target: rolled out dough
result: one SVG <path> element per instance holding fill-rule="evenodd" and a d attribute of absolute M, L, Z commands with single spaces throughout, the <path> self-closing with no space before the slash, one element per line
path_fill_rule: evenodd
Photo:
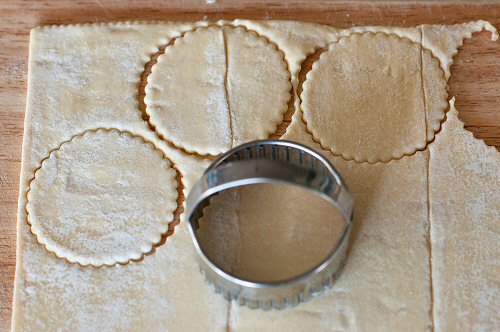
<path fill-rule="evenodd" d="M 290 77 L 282 52 L 266 39 L 241 27 L 235 28 L 229 26 L 217 27 L 213 26 L 189 32 L 177 39 L 172 46 L 167 46 L 164 54 L 159 56 L 157 64 L 153 66 L 152 73 L 148 79 L 145 101 L 151 122 L 165 139 L 189 152 L 216 155 L 247 141 L 266 138 L 275 131 L 288 107 L 291 89 Z"/>
<path fill-rule="evenodd" d="M 459 328 L 499 330 L 500 324 L 496 311 L 499 301 L 497 276 L 499 268 L 493 253 L 483 253 L 483 248 L 493 248 L 498 241 L 498 191 L 495 186 L 498 177 L 492 168 L 498 165 L 498 154 L 464 132 L 453 110 L 431 146 L 424 144 L 437 129 L 442 113 L 438 106 L 433 112 L 431 105 L 442 105 L 447 97 L 442 94 L 443 81 L 430 54 L 437 59 L 446 80 L 453 55 L 464 38 L 484 28 L 498 34 L 488 22 L 480 21 L 450 26 L 421 26 L 413 28 L 381 27 L 357 27 L 345 29 L 300 22 L 236 20 L 232 22 L 160 23 L 129 22 L 37 28 L 31 32 L 29 78 L 18 218 L 18 240 L 13 323 L 13 330 L 88 330 L 207 331 L 282 330 L 453 331 Z M 348 261 L 342 276 L 332 289 L 321 296 L 290 310 L 265 312 L 231 305 L 206 285 L 195 261 L 195 253 L 182 215 L 173 235 L 139 261 L 111 267 L 84 267 L 61 258 L 46 250 L 29 230 L 26 208 L 29 183 L 45 157 L 64 142 L 83 132 L 100 128 L 115 129 L 132 134 L 154 144 L 180 173 L 185 196 L 216 154 L 239 142 L 268 136 L 281 120 L 292 84 L 295 114 L 283 138 L 294 139 L 321 151 L 306 129 L 297 92 L 302 61 L 311 53 L 356 33 L 366 32 L 392 34 L 417 44 L 412 58 L 422 61 L 420 65 L 411 64 L 429 84 L 406 93 L 425 102 L 401 119 L 411 125 L 397 139 L 427 149 L 386 163 L 360 163 L 333 156 L 330 151 L 322 151 L 334 164 L 345 178 L 356 200 L 355 223 Z M 218 100 L 229 101 L 232 113 L 221 112 L 216 120 L 199 111 L 186 115 L 181 107 L 165 116 L 173 100 L 211 105 L 210 88 L 200 83 L 198 67 L 212 70 Z M 213 44 L 220 54 L 220 34 L 212 31 L 227 31 L 228 65 L 215 56 L 210 69 L 201 62 L 180 60 L 195 56 L 187 48 L 171 59 L 176 67 L 164 60 L 189 38 L 202 38 L 191 47 Z M 141 76 L 152 55 L 175 38 L 180 42 L 168 47 L 149 78 L 146 100 L 157 133 L 150 130 L 139 109 L 138 92 Z M 326 119 L 316 137 L 326 139 L 323 146 L 332 146 L 342 141 L 342 133 L 327 131 L 331 120 Z M 355 117 L 345 117 L 344 126 L 367 132 L 375 128 L 361 128 Z M 378 151 L 369 161 L 395 155 L 393 146 Z M 221 93 L 223 69 L 229 69 L 228 84 L 229 98 Z M 325 89 L 329 84 L 317 85 L 315 98 L 332 99 Z M 183 68 L 186 81 L 167 75 L 169 65 L 171 70 Z M 163 119 L 155 124 L 152 108 Z M 352 148 L 352 153 L 367 156 L 367 152 Z M 453 174 L 461 175 L 466 181 L 459 184 Z M 232 118 L 232 141 L 227 121 Z M 193 155 L 185 151 L 194 151 L 208 156 Z M 197 121 L 211 126 L 195 127 Z M 319 111 L 305 107 L 304 113 Z M 386 46 L 389 52 L 398 45 Z M 229 110 L 220 102 L 220 110 Z M 467 256 L 458 247 L 467 249 Z"/>
<path fill-rule="evenodd" d="M 164 158 L 163 153 L 151 144 L 129 134 L 101 129 L 97 131 L 89 131 L 74 137 L 71 141 L 63 143 L 58 149 L 53 151 L 36 172 L 27 195 L 28 201 L 27 205 L 28 221 L 38 241 L 50 251 L 70 262 L 93 266 L 112 265 L 139 259 L 159 242 L 173 220 L 173 213 L 176 209 L 177 190 L 176 173 L 168 160 Z"/>
<path fill-rule="evenodd" d="M 444 116 L 447 103 L 446 81 L 438 62 L 429 50 L 423 50 L 421 45 L 393 34 L 364 32 L 349 35 L 330 45 L 329 50 L 321 54 L 319 61 L 315 62 L 305 81 L 301 95 L 304 118 L 311 133 L 326 149 L 349 160 L 372 163 L 400 158 L 404 155 L 414 154 L 416 150 L 424 148 L 428 140 L 432 140 L 435 132 Z M 426 91 L 433 91 L 438 97 L 426 99 Z M 432 132 L 426 133 L 429 126 Z"/>
<path fill-rule="evenodd" d="M 332 289 L 306 303 L 288 310 L 267 312 L 253 310 L 233 304 L 231 308 L 230 321 L 231 330 L 240 331 L 272 330 L 281 331 L 302 331 L 306 330 L 323 331 L 427 331 L 433 325 L 429 311 L 431 306 L 429 256 L 426 240 L 428 236 L 426 203 L 427 197 L 426 181 L 427 151 L 419 152 L 411 157 L 385 163 L 370 164 L 347 161 L 323 151 L 343 177 L 355 200 L 355 209 L 351 242 L 345 267 Z M 298 114 L 294 118 L 284 138 L 300 142 L 320 151 L 319 145 L 313 142 Z"/>
<path fill-rule="evenodd" d="M 309 271 L 321 263 L 334 248 L 340 239 L 344 229 L 344 221 L 336 209 L 324 200 L 301 188 L 275 184 L 260 184 L 227 190 L 212 198 L 209 206 L 204 209 L 204 216 L 199 222 L 200 226 L 198 231 L 200 242 L 210 258 L 217 263 L 223 270 L 246 280 L 268 282 L 288 279 Z"/>

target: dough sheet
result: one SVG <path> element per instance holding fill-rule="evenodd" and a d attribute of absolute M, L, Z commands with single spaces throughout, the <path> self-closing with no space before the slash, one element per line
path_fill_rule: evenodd
<path fill-rule="evenodd" d="M 296 331 L 414 331 L 499 330 L 499 250 L 500 154 L 466 131 L 445 91 L 453 56 L 466 38 L 483 29 L 491 30 L 494 41 L 499 35 L 485 20 L 455 25 L 423 25 L 412 28 L 382 27 L 358 27 L 343 29 L 305 22 L 236 20 L 207 23 L 131 22 L 42 27 L 31 31 L 28 93 L 19 198 L 17 260 L 12 330 L 138 331 L 256 331 L 273 330 Z M 271 135 L 281 122 L 292 97 L 294 114 L 283 138 L 298 141 L 323 153 L 342 174 L 356 202 L 354 225 L 346 267 L 332 289 L 306 303 L 284 311 L 259 311 L 229 303 L 207 285 L 199 271 L 183 214 L 172 235 L 160 242 L 158 238 L 174 220 L 173 211 L 183 209 L 178 191 L 186 195 L 215 156 L 238 144 Z M 366 78 L 378 83 L 382 74 L 396 75 L 388 83 L 401 102 L 387 113 L 381 96 L 368 98 L 374 107 L 354 107 L 346 85 L 356 85 L 371 94 Z M 146 114 L 140 112 L 138 90 L 147 63 L 162 47 L 166 52 L 158 57 L 146 84 Z M 326 50 L 302 83 L 299 78 L 302 62 L 318 50 Z M 343 52 L 353 60 L 350 69 L 360 74 L 343 77 L 345 85 L 335 85 L 344 72 L 335 61 Z M 77 149 L 74 140 L 87 132 L 102 136 Z M 374 57 L 365 47 L 375 38 L 382 51 Z M 151 223 L 148 231 L 136 229 L 139 214 Z M 72 205 L 92 208 L 75 218 Z M 37 226 L 31 233 L 27 212 L 37 211 L 32 220 Z M 342 115 L 335 111 L 338 97 L 344 95 Z M 109 229 L 124 228 L 122 234 L 106 236 Z M 75 227 L 84 218 L 90 218 L 86 229 Z M 335 127 L 357 130 L 359 138 Z M 291 204 L 309 204 L 293 195 Z M 78 198 L 70 198 L 71 188 L 79 188 Z M 377 138 L 364 143 L 362 132 Z M 77 228 L 85 236 L 72 237 Z M 58 208 L 46 208 L 59 199 Z M 357 40 L 364 41 L 355 47 L 348 45 Z M 400 63 L 405 48 L 410 51 Z M 111 156 L 123 156 L 117 163 Z M 360 112 L 350 117 L 348 110 Z M 77 187 L 71 180 L 82 180 Z"/>

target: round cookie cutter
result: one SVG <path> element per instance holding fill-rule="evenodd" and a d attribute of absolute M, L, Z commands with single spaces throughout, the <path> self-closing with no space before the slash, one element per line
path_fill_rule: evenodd
<path fill-rule="evenodd" d="M 227 300 L 234 300 L 241 305 L 246 305 L 251 308 L 268 309 L 272 308 L 281 309 L 306 301 L 312 296 L 319 295 L 324 290 L 331 287 L 340 274 L 345 261 L 349 238 L 352 224 L 353 200 L 342 178 L 328 160 L 310 148 L 294 142 L 281 140 L 260 140 L 247 143 L 232 149 L 214 161 L 189 193 L 186 203 L 186 212 L 189 231 L 196 249 L 201 270 L 207 281 L 213 285 L 217 293 L 222 293 Z M 263 183 L 277 183 L 301 187 L 314 193 L 320 199 L 324 199 L 336 208 L 344 220 L 343 229 L 339 239 L 327 256 L 315 267 L 298 275 L 282 281 L 258 282 L 246 280 L 225 271 L 208 257 L 197 235 L 200 219 L 203 215 L 203 209 L 209 205 L 211 197 L 225 190 L 246 185 Z"/>

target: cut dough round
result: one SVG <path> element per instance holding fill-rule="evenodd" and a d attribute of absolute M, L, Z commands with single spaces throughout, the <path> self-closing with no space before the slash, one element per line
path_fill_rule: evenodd
<path fill-rule="evenodd" d="M 205 207 L 196 232 L 201 246 L 206 255 L 222 270 L 245 280 L 260 282 L 282 281 L 302 274 L 318 266 L 331 252 L 337 245 L 344 231 L 344 221 L 338 210 L 325 200 L 319 198 L 313 193 L 300 187 L 277 184 L 252 184 L 223 191 L 211 198 L 209 205 Z"/>
<path fill-rule="evenodd" d="M 341 155 L 346 159 L 361 162 L 384 162 L 413 154 L 416 150 L 424 148 L 433 137 L 445 115 L 447 92 L 443 72 L 438 62 L 429 51 L 423 49 L 420 45 L 394 35 L 366 33 L 351 35 L 330 46 L 328 51 L 322 54 L 307 76 L 302 95 L 302 107 L 304 119 L 314 138 L 335 155 Z"/>
<path fill-rule="evenodd" d="M 244 28 L 220 27 L 201 28 L 188 33 L 175 41 L 174 45 L 167 47 L 165 53 L 158 57 L 158 63 L 154 65 L 146 87 L 146 111 L 159 134 L 176 146 L 202 155 L 216 155 L 224 152 L 232 147 L 251 140 L 267 138 L 282 120 L 291 96 L 290 76 L 282 52 L 264 38 Z"/>
<path fill-rule="evenodd" d="M 146 143 L 143 139 L 115 130 L 100 129 L 77 136 L 62 145 L 43 161 L 30 184 L 27 207 L 29 223 L 39 242 L 45 245 L 48 250 L 73 263 L 97 266 L 123 263 L 140 258 L 161 240 L 162 234 L 166 233 L 176 208 L 177 190 L 176 172 L 169 161 L 150 143 Z"/>

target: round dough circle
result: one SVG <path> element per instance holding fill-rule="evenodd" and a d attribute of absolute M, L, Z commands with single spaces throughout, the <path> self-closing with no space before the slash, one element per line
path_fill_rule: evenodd
<path fill-rule="evenodd" d="M 164 54 L 158 57 L 158 62 L 154 65 L 146 87 L 146 111 L 159 134 L 175 145 L 191 153 L 216 155 L 227 151 L 232 147 L 251 140 L 267 138 L 276 128 L 283 118 L 283 114 L 287 111 L 291 88 L 290 77 L 283 54 L 276 46 L 257 34 L 244 29 L 226 26 L 220 27 L 201 28 L 186 34 L 175 41 L 174 45 L 167 47 Z"/>
<path fill-rule="evenodd" d="M 143 139 L 124 132 L 101 129 L 97 131 L 89 131 L 72 139 L 50 153 L 49 157 L 43 161 L 30 184 L 27 207 L 29 223 L 39 242 L 59 257 L 66 258 L 69 262 L 95 266 L 122 264 L 138 259 L 151 250 L 154 244 L 159 243 L 163 234 L 167 232 L 177 206 L 177 189 L 176 172 L 169 161 L 150 143 L 146 143 Z"/>
<path fill-rule="evenodd" d="M 430 52 L 408 39 L 382 33 L 362 33 L 343 38 L 329 47 L 328 51 L 322 54 L 307 76 L 302 95 L 302 104 L 303 116 L 309 130 L 322 146 L 336 155 L 340 155 L 346 159 L 361 162 L 385 162 L 415 153 L 419 149 L 425 148 L 427 142 L 432 140 L 444 117 L 447 104 L 446 81 L 439 63 Z"/>

